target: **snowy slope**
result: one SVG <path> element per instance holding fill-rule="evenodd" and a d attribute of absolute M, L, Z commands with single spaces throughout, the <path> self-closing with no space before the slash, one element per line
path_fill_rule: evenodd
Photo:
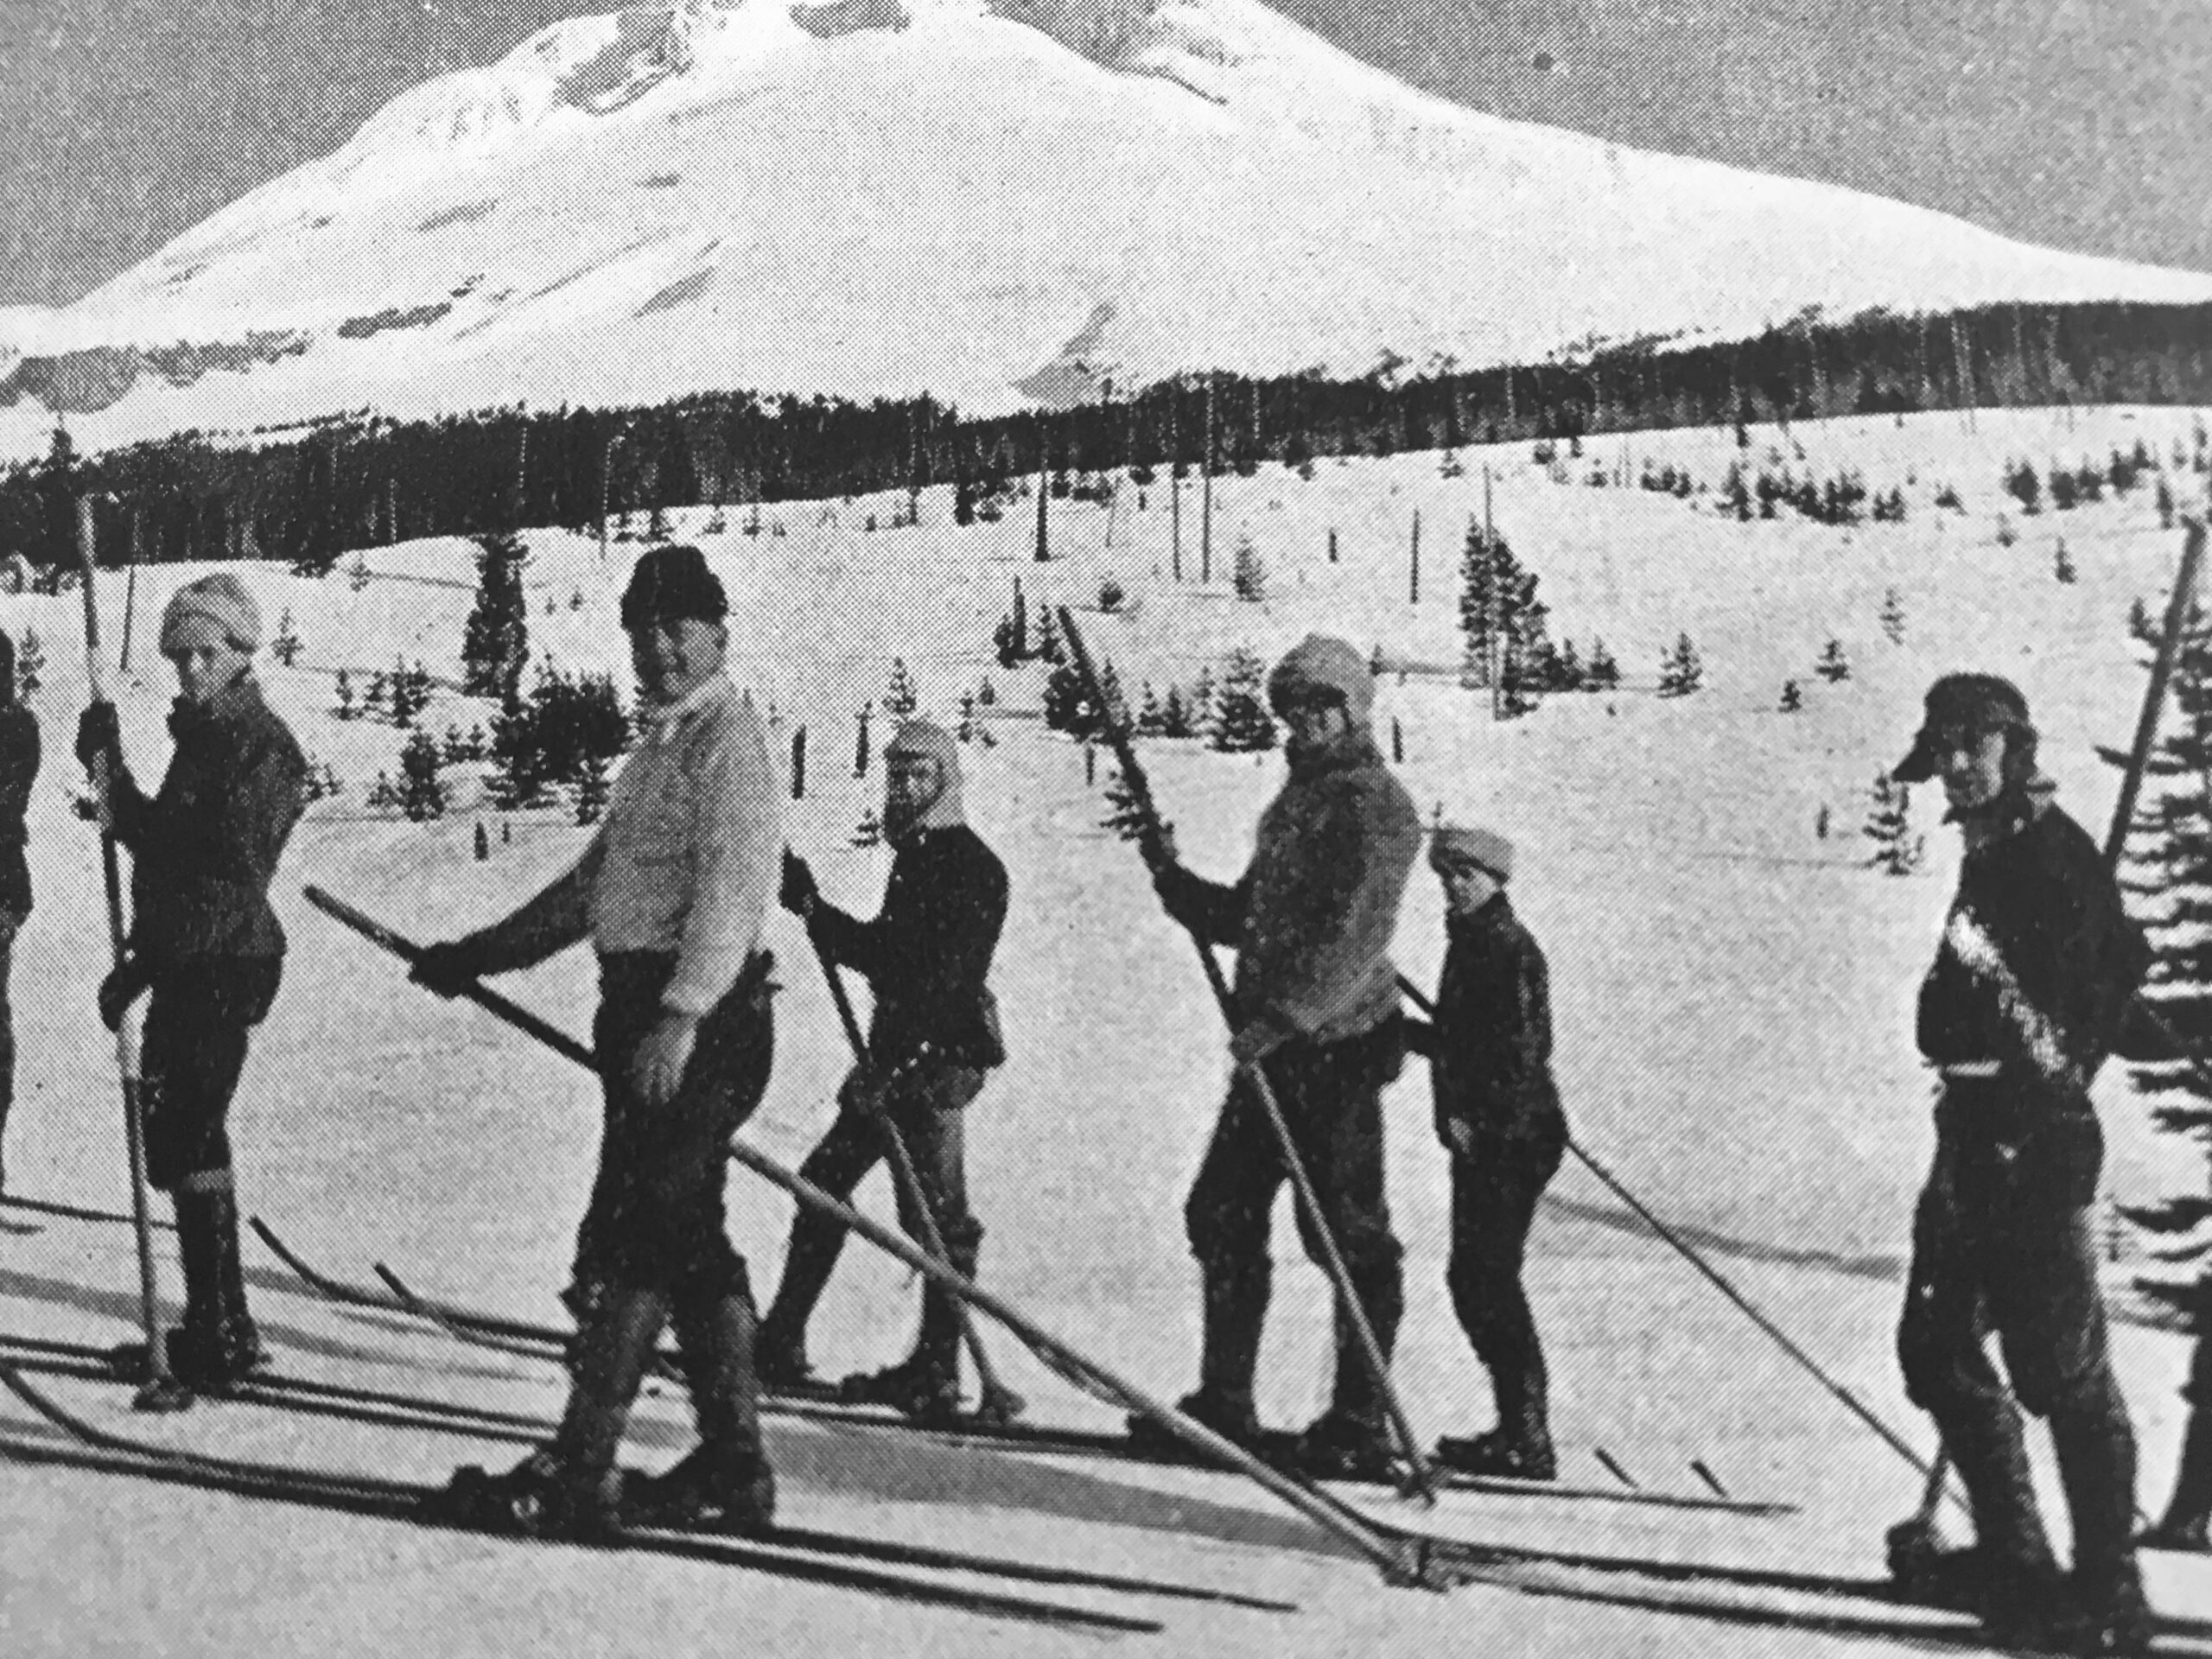
<path fill-rule="evenodd" d="M 1167 504 L 1055 507 L 1057 560 L 1035 565 L 1025 517 L 958 530 L 943 492 L 925 493 L 918 527 L 866 532 L 867 502 L 785 505 L 781 537 L 681 518 L 731 588 L 743 675 L 810 733 L 812 785 L 787 826 L 835 899 L 873 906 L 887 857 L 847 843 L 881 780 L 849 775 L 854 712 L 903 655 L 939 718 L 989 675 L 1004 710 L 969 757 L 970 814 L 1010 865 L 1015 898 L 996 976 L 1013 1055 L 970 1118 L 985 1278 L 1051 1326 L 1163 1394 L 1190 1384 L 1198 1300 L 1179 1214 L 1224 1076 L 1219 1024 L 1134 854 L 1096 827 L 1106 808 L 1076 748 L 1036 725 L 1037 671 L 998 671 L 985 642 L 1018 575 L 1033 602 L 1089 603 L 1110 574 L 1139 605 L 1084 626 L 1128 681 L 1185 679 L 1236 643 L 1270 654 L 1317 626 L 1418 664 L 1454 660 L 1454 549 L 1491 473 L 1496 516 L 1567 637 L 1603 636 L 1629 678 L 1618 696 L 1563 697 L 1505 727 L 1446 677 L 1383 677 L 1380 718 L 1400 722 L 1415 800 L 1492 821 L 1524 843 L 1515 900 L 1552 958 L 1561 1086 L 1580 1141 L 1734 1279 L 1857 1397 L 1922 1445 L 1891 1351 L 1911 1197 L 1928 1154 L 1928 1086 L 1910 1044 L 1910 1004 L 1948 896 L 1956 850 L 1931 798 L 1914 803 L 1930 863 L 1903 880 L 1864 868 L 1868 784 L 1904 751 L 1930 676 L 1959 666 L 2009 672 L 2030 695 L 2063 804 L 2101 835 L 2114 786 L 2090 746 L 2126 741 L 2141 685 L 2125 616 L 2134 596 L 2157 606 L 2179 550 L 2142 490 L 2071 513 L 2022 519 L 1998 487 L 2004 463 L 2195 448 L 2199 411 L 2144 410 L 1860 421 L 1754 432 L 1750 458 L 1905 491 L 1907 522 L 1841 531 L 1790 519 L 1738 525 L 1698 504 L 1586 482 L 1588 469 L 1670 462 L 1713 486 L 1738 452 L 1726 432 L 1653 434 L 1592 446 L 1562 483 L 1518 448 L 1463 451 L 1458 478 L 1424 454 L 1219 480 L 1215 572 L 1247 533 L 1269 567 L 1264 605 L 1171 579 Z M 296 896 L 317 880 L 417 935 L 448 933 L 497 913 L 563 867 L 583 839 L 558 811 L 520 816 L 486 864 L 469 856 L 475 805 L 428 828 L 364 815 L 359 791 L 399 747 L 390 726 L 333 718 L 332 673 L 416 658 L 450 677 L 468 601 L 468 544 L 448 539 L 367 550 L 368 586 L 245 569 L 271 620 L 289 608 L 305 647 L 296 668 L 265 667 L 273 701 L 349 788 L 310 811 L 278 884 L 294 952 L 234 1117 L 245 1198 L 312 1255 L 359 1278 L 380 1257 L 437 1293 L 551 1320 L 591 1166 L 596 1109 L 582 1078 L 466 1007 L 435 1004 Z M 1751 1524 L 1562 1505 L 1447 1505 L 1438 1525 L 1524 1542 L 1867 1572 L 1916 1484 L 1904 1467 L 1571 1164 L 1539 1218 L 1529 1268 L 1569 1471 L 1594 1481 L 1602 1446 L 1654 1485 L 1681 1486 L 1697 1457 L 1739 1491 L 1798 1498 L 1801 1516 Z M 100 1603 L 86 1532 L 128 1541 L 183 1633 L 165 1651 L 218 1654 L 289 1628 L 321 1650 L 467 1654 L 518 1603 L 535 1650 L 689 1651 L 724 1580 L 635 1563 L 618 1583 L 560 1555 L 201 1501 L 73 1475 L 9 1475 L 0 1508 L 34 1640 L 10 1650 L 64 1653 Z M 785 1440 L 793 1520 L 1220 1577 L 1309 1603 L 1299 1620 L 1176 1623 L 1151 1652 L 1428 1653 L 1478 1632 L 1501 1654 L 1890 1652 L 1891 1645 L 1474 1591 L 1440 1603 L 1386 1591 L 1341 1560 L 1280 1553 L 1304 1535 L 1228 1484 L 1194 1475 L 1141 1500 L 1097 1468 L 1013 1481 L 860 1443 Z M 89 1019 L 99 890 L 89 836 L 65 815 L 67 731 L 82 696 L 69 601 L 0 597 L 0 626 L 43 637 L 48 766 L 30 824 L 38 900 L 14 968 L 23 1076 L 8 1147 L 11 1189 L 116 1204 L 123 1197 L 106 1039 Z M 1489 1406 L 1444 1295 L 1446 1179 L 1417 1066 L 1389 1095 L 1391 1203 L 1408 1255 L 1400 1380 L 1424 1433 L 1478 1429 Z M 288 1363 L 550 1409 L 556 1386 L 300 1302 L 259 1256 L 260 1292 Z M 132 1311 L 128 1249 L 59 1229 L 0 1244 L 0 1329 L 118 1338 Z M 844 1057 L 804 938 L 779 915 L 779 1065 L 751 1138 L 795 1161 L 826 1125 Z M 563 665 L 623 667 L 612 605 L 635 550 L 532 531 L 531 639 Z M 1233 874 L 1281 764 L 1157 742 L 1146 758 L 1194 867 Z M 760 1637 L 766 1651 L 1041 1651 L 1036 1632 L 984 1633 L 930 1612 L 881 1613 L 859 1630 L 833 1599 L 805 1598 Z M 1283 1217 L 1262 1400 L 1271 1421 L 1302 1421 L 1325 1389 L 1326 1295 Z M 899 1270 L 861 1252 L 840 1270 L 813 1334 L 828 1372 L 880 1363 L 906 1339 L 913 1295 Z M 2201 1152 L 2150 1129 L 2122 1067 L 2100 1079 L 2109 1190 L 2131 1201 L 2202 1185 Z M 2119 1357 L 2145 1443 L 2142 1503 L 2163 1501 L 2179 1425 L 2180 1340 L 2123 1322 Z M 168 680 L 143 631 L 186 569 L 142 571 L 125 737 L 145 776 L 160 764 Z M 429 1473 L 485 1449 L 401 1434 L 374 1445 L 269 1427 L 258 1452 Z M 731 1225 L 765 1287 L 779 1264 L 785 1201 L 740 1175 Z M 575 1031 L 588 1015 L 590 966 L 575 953 L 513 981 L 514 995 Z M 1433 983 L 1442 939 L 1435 884 L 1420 874 L 1401 920 L 1400 964 Z M 1001 1341 L 1001 1363 L 1044 1420 L 1105 1421 L 1104 1413 Z M 1706 659 L 1707 689 L 1662 702 L 1649 689 L 1662 649 L 1686 631 Z M 2212 1572 L 2157 1558 L 2153 1595 L 2174 1611 L 2212 1607 Z M 659 1402 L 634 1452 L 658 1464 L 683 1442 L 681 1407 Z M 486 706 L 442 692 L 427 723 L 467 725 Z M 185 1440 L 245 1432 L 213 1413 L 166 1430 Z M 1854 671 L 1831 686 L 1810 669 L 1832 636 Z M 1408 601 L 1408 542 L 1421 513 L 1423 596 Z M 214 1553 L 212 1569 L 168 1555 L 188 1527 Z M 1901 644 L 1878 620 L 1892 587 L 1906 617 Z M 120 639 L 125 594 L 103 588 L 109 639 Z M 1803 713 L 1776 712 L 1783 678 L 1807 688 Z M 2202 476 L 2169 471 L 2183 500 L 2203 500 Z M 2080 580 L 2051 578 L 2062 537 Z"/>
<path fill-rule="evenodd" d="M 440 77 L 394 101 L 334 154 L 253 192 L 67 310 L 0 324 L 0 338 L 38 359 L 14 372 L 10 448 L 36 444 L 46 407 L 109 411 L 79 429 L 93 445 L 181 428 L 241 426 L 365 405 L 397 416 L 511 402 L 653 400 L 706 385 L 868 395 L 930 391 L 978 411 L 1144 382 L 1185 366 L 1361 374 L 1385 361 L 1529 359 L 1572 340 L 1750 333 L 1802 313 L 2110 297 L 2188 301 L 2212 295 L 2212 278 L 2034 249 L 1931 213 L 1850 191 L 1622 149 L 1572 133 L 1502 121 L 1411 91 L 1248 0 L 994 6 L 982 0 L 685 0 L 555 25 L 494 66 Z"/>

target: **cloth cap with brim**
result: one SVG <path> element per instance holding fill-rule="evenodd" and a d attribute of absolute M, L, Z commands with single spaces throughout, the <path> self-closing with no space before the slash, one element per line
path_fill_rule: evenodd
<path fill-rule="evenodd" d="M 1923 782 L 1936 776 L 1948 752 L 1962 741 L 1971 742 L 1991 732 L 2035 732 L 2026 700 L 2016 685 L 2000 677 L 1979 673 L 1959 673 L 1939 677 L 1927 691 L 1923 723 L 1908 753 L 1890 772 L 1894 782 Z"/>
<path fill-rule="evenodd" d="M 1341 700 L 1352 723 L 1365 726 L 1370 718 L 1374 696 L 1373 676 L 1369 659 L 1341 638 L 1312 633 L 1285 654 L 1270 674 L 1268 687 L 1271 708 L 1279 713 L 1287 705 L 1325 696 Z"/>
<path fill-rule="evenodd" d="M 680 619 L 720 623 L 728 614 L 728 607 L 725 589 L 709 568 L 703 553 L 694 545 L 677 544 L 650 549 L 639 558 L 620 602 L 620 613 L 621 626 L 627 631 Z"/>
<path fill-rule="evenodd" d="M 1475 865 L 1502 883 L 1510 879 L 1514 859 L 1514 846 L 1505 836 L 1484 828 L 1440 823 L 1433 833 L 1430 857 L 1431 867 L 1440 869 Z"/>
<path fill-rule="evenodd" d="M 187 585 L 174 594 L 164 612 L 159 645 L 164 652 L 182 645 L 213 643 L 217 638 L 241 650 L 252 651 L 259 642 L 260 620 L 257 605 L 238 578 L 226 572 L 217 572 Z M 196 630 L 205 632 L 208 638 L 192 638 Z"/>

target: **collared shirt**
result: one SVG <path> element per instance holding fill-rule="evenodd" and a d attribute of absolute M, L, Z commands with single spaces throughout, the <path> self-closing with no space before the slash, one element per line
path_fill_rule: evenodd
<path fill-rule="evenodd" d="M 760 938 L 781 850 L 781 794 L 761 719 L 751 700 L 719 671 L 677 702 L 650 713 L 643 740 L 613 781 L 607 813 L 582 867 L 588 874 L 590 934 L 599 952 L 673 951 L 677 966 L 661 1000 L 672 1011 L 702 1016 L 728 993 Z"/>

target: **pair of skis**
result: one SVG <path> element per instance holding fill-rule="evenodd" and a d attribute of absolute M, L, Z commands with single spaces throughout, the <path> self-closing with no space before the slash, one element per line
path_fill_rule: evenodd
<path fill-rule="evenodd" d="M 1371 1561 L 1390 1582 L 1440 1589 L 1455 1581 L 1446 1541 L 1388 1526 L 1298 1477 L 1287 1473 L 1074 1350 L 998 1295 L 962 1275 L 940 1256 L 929 1253 L 760 1152 L 739 1135 L 726 1144 L 728 1157 L 891 1255 L 1012 1332 L 1051 1371 L 1118 1408 L 1148 1418 L 1208 1462 L 1236 1469 L 1300 1515 Z M 479 981 L 471 981 L 457 994 L 578 1065 L 596 1071 L 596 1059 L 590 1048 Z M 311 885 L 305 892 L 311 904 L 410 965 L 420 958 L 422 948 L 325 891 Z"/>
<path fill-rule="evenodd" d="M 1992 1646 L 1972 1623 L 1904 1601 L 1888 1580 L 1656 1557 L 1436 1540 L 1456 1582 L 1533 1597 L 1696 1620 L 1726 1630 L 1858 1637 L 1937 1653 L 1979 1651 Z M 606 1547 L 666 1555 L 875 1594 L 902 1603 L 1100 1635 L 1160 1633 L 1159 1620 L 950 1584 L 915 1574 L 940 1573 L 1276 1613 L 1298 1612 L 1297 1604 L 1222 1589 L 812 1529 L 779 1528 L 745 1536 L 662 1531 L 632 1533 Z M 67 1447 L 0 1433 L 0 1460 L 65 1467 L 332 1511 L 424 1523 L 418 1507 L 435 1488 L 344 1471 L 251 1462 L 149 1444 L 105 1430 L 60 1403 L 27 1372 L 113 1381 L 105 1351 L 79 1344 L 0 1335 L 0 1386 L 79 1444 Z M 537 1439 L 548 1426 L 518 1415 L 264 1374 L 238 1395 L 253 1406 L 320 1410 L 383 1426 L 434 1428 L 480 1439 Z M 2212 1626 L 2166 1618 L 2160 1633 L 2203 1637 Z"/>
<path fill-rule="evenodd" d="M 827 1423 L 901 1432 L 1015 1452 L 1078 1456 L 1140 1463 L 1191 1462 L 1181 1446 L 1154 1449 L 1122 1433 L 1033 1422 L 988 1420 L 979 1413 L 946 1421 L 910 1418 L 887 1408 L 851 1403 L 828 1397 L 772 1393 L 764 1397 L 764 1410 Z M 429 1300 L 384 1263 L 374 1264 L 386 1294 L 338 1280 L 308 1264 L 263 1221 L 256 1217 L 251 1225 L 277 1257 L 315 1294 L 334 1302 L 383 1312 L 409 1313 L 474 1347 L 543 1362 L 557 1360 L 565 1339 L 553 1329 Z M 1796 1512 L 1790 1503 L 1734 1496 L 1724 1491 L 1702 1465 L 1694 1465 L 1712 1494 L 1644 1488 L 1602 1451 L 1598 1454 L 1623 1484 L 1614 1487 L 1440 1472 L 1446 1491 L 1718 1512 L 1764 1518 Z M 673 1357 L 664 1351 L 656 1363 L 663 1375 L 676 1377 Z"/>
<path fill-rule="evenodd" d="M 736 1567 L 794 1581 L 869 1592 L 896 1601 L 1101 1635 L 1161 1634 L 1167 1627 L 1157 1618 L 1032 1599 L 917 1576 L 921 1572 L 1009 1580 L 1162 1599 L 1210 1601 L 1268 1612 L 1296 1611 L 1294 1605 L 1227 1592 L 804 1529 L 772 1527 L 756 1532 L 727 1535 L 657 1529 L 631 1529 L 600 1545 L 499 1535 L 561 1548 L 601 1548 Z M 29 1380 L 21 1363 L 0 1358 L 0 1387 L 80 1445 L 63 1449 L 16 1437 L 0 1437 L 0 1459 L 55 1465 L 450 1530 L 468 1530 L 432 1513 L 441 1486 L 353 1472 L 221 1457 L 149 1443 L 102 1429 Z"/>

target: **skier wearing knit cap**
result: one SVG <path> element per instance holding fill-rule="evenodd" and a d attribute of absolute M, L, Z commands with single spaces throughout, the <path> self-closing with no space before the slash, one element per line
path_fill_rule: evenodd
<path fill-rule="evenodd" d="M 2104 1144 L 2088 1092 L 2147 966 L 2148 953 L 2094 842 L 2053 799 L 2037 766 L 2037 734 L 2020 690 L 1994 675 L 1955 673 L 1932 684 L 1917 739 L 1891 775 L 1905 783 L 1940 777 L 1965 842 L 1958 888 L 1918 1000 L 1918 1046 L 1941 1077 L 1932 1166 L 1915 1215 L 1913 1260 L 1897 1344 L 1908 1395 L 1933 1416 L 1971 1502 L 1976 1541 L 1973 1549 L 1936 1554 L 1917 1521 L 1892 1532 L 1892 1563 L 1909 1583 L 1976 1610 L 1999 1639 L 2099 1654 L 2147 1652 L 2151 1630 L 2133 1543 L 2137 1457 L 2132 1428 L 2111 1363 L 2092 1224 Z M 2060 1578 L 2037 1507 L 2017 1406 L 2048 1420 L 2073 1525 L 2071 1581 Z M 2006 1376 L 2001 1379 L 1986 1349 L 1992 1331 L 2001 1343 Z"/>
<path fill-rule="evenodd" d="M 1153 877 L 1168 912 L 1202 940 L 1237 950 L 1230 1055 L 1238 1068 L 1185 1207 L 1186 1231 L 1202 1276 L 1204 1329 L 1199 1385 L 1180 1408 L 1230 1438 L 1249 1445 L 1261 1435 L 1252 1389 L 1271 1287 L 1270 1233 L 1273 1203 L 1287 1177 L 1278 1142 L 1246 1068 L 1262 1066 L 1386 1363 L 1402 1312 L 1402 1247 L 1392 1232 L 1385 1192 L 1380 1091 L 1402 1069 L 1405 1039 L 1389 948 L 1404 888 L 1420 847 L 1420 823 L 1411 799 L 1385 766 L 1370 732 L 1372 677 L 1368 659 L 1344 640 L 1313 634 L 1286 654 L 1269 676 L 1270 704 L 1286 728 L 1289 779 L 1260 817 L 1252 861 L 1233 886 L 1199 877 L 1160 848 Z M 1299 1437 L 1297 1459 L 1316 1474 L 1363 1474 L 1386 1470 L 1392 1458 L 1384 1396 L 1359 1344 L 1349 1309 L 1338 1306 L 1334 1385 L 1329 1408 Z M 1322 1262 L 1326 1254 L 1301 1205 L 1297 1224 L 1309 1255 Z M 1146 1437 L 1145 1420 L 1132 1420 L 1131 1433 Z"/>
<path fill-rule="evenodd" d="M 823 899 L 806 861 L 786 853 L 781 898 L 831 963 L 849 965 L 868 978 L 875 997 L 866 1062 L 856 1065 L 840 1090 L 838 1116 L 799 1173 L 835 1196 L 844 1198 L 890 1149 L 881 1125 L 887 1124 L 905 1143 L 951 1266 L 972 1279 L 984 1230 L 969 1205 L 964 1160 L 964 1111 L 1005 1057 L 988 976 L 1007 908 L 1008 880 L 1002 863 L 965 821 L 958 745 L 938 725 L 911 720 L 899 726 L 887 750 L 884 831 L 895 855 L 879 914 L 864 923 Z M 771 1386 L 803 1387 L 810 1381 L 805 1327 L 843 1246 L 843 1227 L 804 1207 L 795 1218 L 776 1299 L 763 1324 L 763 1371 Z M 947 1418 L 959 1410 L 960 1310 L 949 1292 L 925 1285 L 918 1338 L 908 1357 L 878 1372 L 847 1379 L 847 1397 L 893 1406 L 920 1419 Z M 927 1230 L 903 1179 L 896 1183 L 900 1221 L 911 1235 L 925 1241 Z"/>
<path fill-rule="evenodd" d="M 267 897 L 281 855 L 305 804 L 306 760 L 292 734 L 266 704 L 251 669 L 261 625 L 255 601 L 234 575 L 218 572 L 181 588 L 166 608 L 159 643 L 181 686 L 169 720 L 175 750 L 158 793 L 144 795 L 124 763 L 114 706 L 94 702 L 80 720 L 75 753 L 89 771 L 104 756 L 108 773 L 107 810 L 117 839 L 133 854 L 133 919 L 127 957 L 99 988 L 100 1014 L 113 1030 L 138 996 L 150 989 L 142 1055 L 147 1175 L 151 1185 L 173 1197 L 186 1291 L 186 1315 L 166 1350 L 177 1380 L 193 1389 L 218 1392 L 242 1380 L 264 1357 L 247 1306 L 238 1248 L 232 1151 L 225 1122 L 247 1056 L 250 1031 L 269 1013 L 280 982 L 286 939 Z"/>
<path fill-rule="evenodd" d="M 600 998 L 593 1030 L 605 1117 L 598 1173 L 578 1237 L 567 1301 L 577 1317 L 569 1399 L 552 1440 L 498 1476 L 473 1466 L 457 1471 L 442 1506 L 467 1522 L 542 1534 L 602 1536 L 631 1523 L 745 1531 L 772 1520 L 776 1485 L 760 1431 L 754 1315 L 746 1265 L 728 1240 L 727 1142 L 757 1108 L 769 1080 L 773 1047 L 771 960 L 760 944 L 780 841 L 780 795 L 760 716 L 725 671 L 727 595 L 696 547 L 654 547 L 639 556 L 620 607 L 641 694 L 642 739 L 619 773 L 600 828 L 574 867 L 499 921 L 420 952 L 414 977 L 441 995 L 455 995 L 476 977 L 524 968 L 588 939 L 598 957 Z M 626 1480 L 615 1458 L 663 1325 L 672 1326 L 701 1444 L 666 1471 Z"/>
<path fill-rule="evenodd" d="M 1439 1461 L 1467 1473 L 1549 1480 L 1557 1473 L 1547 1412 L 1548 1376 L 1542 1350 L 1521 1281 L 1526 1242 L 1538 1202 L 1561 1161 L 1568 1130 L 1549 1067 L 1552 1037 L 1547 959 L 1507 899 L 1515 851 L 1507 838 L 1490 830 L 1445 824 L 1433 830 L 1429 860 L 1445 890 L 1448 944 L 1431 1024 L 1408 1021 L 1408 1046 L 1430 1058 L 1436 1133 L 1452 1160 L 1452 1239 L 1448 1281 L 1459 1320 L 1492 1382 L 1497 1427 L 1471 1440 L 1446 1439 L 1436 1448 Z"/>

